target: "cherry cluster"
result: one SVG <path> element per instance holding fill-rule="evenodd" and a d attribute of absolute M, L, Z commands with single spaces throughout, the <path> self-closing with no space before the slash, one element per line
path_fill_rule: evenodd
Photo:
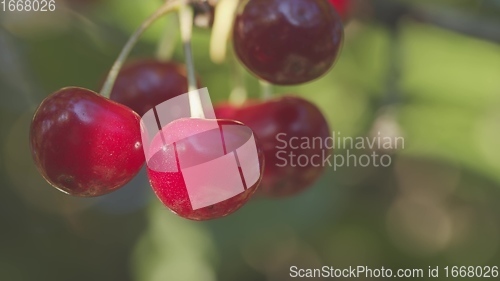
<path fill-rule="evenodd" d="M 140 117 L 157 105 L 167 100 L 188 92 L 189 67 L 178 63 L 148 59 L 131 61 L 119 69 L 108 98 L 88 89 L 73 87 L 64 88 L 50 95 L 40 104 L 33 117 L 30 133 L 30 143 L 34 161 L 43 177 L 57 189 L 71 195 L 85 197 L 101 196 L 118 189 L 134 178 L 145 162 L 141 134 Z M 182 173 L 160 173 L 148 168 L 150 183 L 158 198 L 172 211 L 182 217 L 195 220 L 205 220 L 221 217 L 232 213 L 246 203 L 258 189 L 261 195 L 273 197 L 284 197 L 299 193 L 316 181 L 322 172 L 323 167 L 307 166 L 294 167 L 277 165 L 277 134 L 283 134 L 291 137 L 328 138 L 330 130 L 326 119 L 315 105 L 302 98 L 289 94 L 274 98 L 252 100 L 236 105 L 228 102 L 217 105 L 215 109 L 217 120 L 198 118 L 185 118 L 177 120 L 160 129 L 165 138 L 180 139 L 194 135 L 212 122 L 234 125 L 254 133 L 257 142 L 261 179 L 242 193 L 224 201 L 196 210 L 191 206 Z M 339 54 L 343 39 L 342 18 L 328 0 L 249 0 L 240 2 L 234 22 L 232 41 L 236 56 L 249 72 L 266 83 L 281 85 L 295 85 L 308 82 L 319 78 L 329 71 Z M 210 156 L 212 145 L 209 140 L 193 139 L 186 146 L 184 153 L 204 153 Z M 243 137 L 240 133 L 226 136 L 225 143 L 241 143 Z M 293 152 L 306 155 L 318 154 L 317 149 L 305 148 Z M 167 158 L 158 160 L 169 164 Z"/>

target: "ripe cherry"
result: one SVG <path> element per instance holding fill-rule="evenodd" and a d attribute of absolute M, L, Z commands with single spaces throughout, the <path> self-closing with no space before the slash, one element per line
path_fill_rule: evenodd
<path fill-rule="evenodd" d="M 233 41 L 235 52 L 242 63 L 254 74 L 260 78 L 274 84 L 285 85 L 292 85 L 308 82 L 318 78 L 328 72 L 335 62 L 340 50 L 343 39 L 343 28 L 341 19 L 330 4 L 324 0 L 250 0 L 242 2 L 236 18 L 233 34 Z"/>
<path fill-rule="evenodd" d="M 86 197 L 98 196 L 114 191 L 128 182 L 137 174 L 144 162 L 144 155 L 141 142 L 140 123 L 140 117 L 134 112 L 128 108 L 105 98 L 87 89 L 72 87 L 62 89 L 48 96 L 40 105 L 36 111 L 30 129 L 30 142 L 32 154 L 37 168 L 46 180 L 56 188 L 70 195 Z"/>
<path fill-rule="evenodd" d="M 260 190 L 266 195 L 272 197 L 282 197 L 296 194 L 304 190 L 317 180 L 323 170 L 321 159 L 328 156 L 330 152 L 325 144 L 326 140 L 330 135 L 329 127 L 323 115 L 315 105 L 299 97 L 286 96 L 263 102 L 251 101 L 241 107 L 235 107 L 226 103 L 215 108 L 216 117 L 238 120 L 248 126 L 254 131 L 262 146 L 266 164 Z M 311 147 L 300 146 L 306 141 L 310 141 Z M 290 155 L 294 155 L 295 159 L 290 160 Z M 308 163 L 303 163 L 303 159 L 308 159 Z M 321 140 L 322 146 L 318 141 Z"/>
<path fill-rule="evenodd" d="M 223 217 L 234 212 L 246 203 L 256 191 L 261 179 L 263 167 L 263 156 L 258 145 L 256 145 L 251 129 L 238 122 L 227 120 L 216 120 L 188 118 L 183 118 L 172 122 L 165 126 L 151 141 L 147 163 L 147 169 L 151 186 L 161 202 L 179 216 L 193 220 L 206 220 Z M 253 148 L 254 154 L 249 156 L 248 150 L 237 150 L 242 147 Z"/>
<path fill-rule="evenodd" d="M 146 60 L 138 60 L 127 64 L 123 67 L 118 76 L 110 96 L 111 99 L 127 106 L 131 108 L 141 116 L 153 107 L 171 98 L 188 92 L 188 87 L 186 81 L 186 70 L 183 65 L 172 62 L 162 62 L 151 59 Z"/>

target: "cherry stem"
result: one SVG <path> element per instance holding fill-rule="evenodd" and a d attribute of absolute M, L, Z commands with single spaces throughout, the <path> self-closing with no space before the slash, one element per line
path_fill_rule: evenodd
<path fill-rule="evenodd" d="M 273 89 L 272 85 L 268 82 L 263 80 L 259 80 L 259 81 L 261 88 L 261 99 L 264 100 L 268 100 L 272 98 L 273 94 Z"/>
<path fill-rule="evenodd" d="M 227 43 L 229 40 L 233 25 L 237 8 L 240 1 L 232 0 L 219 0 L 215 8 L 214 20 L 210 42 L 210 56 L 213 62 L 219 64 L 223 63 L 225 61 L 227 50 Z"/>
<path fill-rule="evenodd" d="M 165 26 L 162 34 L 157 46 L 156 54 L 156 58 L 160 61 L 167 61 L 171 60 L 175 50 L 177 40 L 178 32 L 178 20 L 176 14 L 168 14 L 166 18 Z"/>
<path fill-rule="evenodd" d="M 171 0 L 173 1 L 168 1 L 162 6 L 153 14 L 142 23 L 140 27 L 136 30 L 126 43 L 114 64 L 111 69 L 101 90 L 100 94 L 105 97 L 109 98 L 113 87 L 117 77 L 125 61 L 128 57 L 131 51 L 138 41 L 140 37 L 153 23 L 166 14 L 173 11 L 186 4 L 188 0 Z"/>
<path fill-rule="evenodd" d="M 187 5 L 183 5 L 179 10 L 179 17 L 181 34 L 183 45 L 187 74 L 189 97 L 189 101 L 191 113 L 191 117 L 196 118 L 205 118 L 202 101 L 197 90 L 197 81 L 195 71 L 194 62 L 191 43 L 194 13 L 192 8 Z"/>

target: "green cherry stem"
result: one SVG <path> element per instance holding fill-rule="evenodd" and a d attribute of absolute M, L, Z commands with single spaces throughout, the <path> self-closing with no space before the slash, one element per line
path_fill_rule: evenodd
<path fill-rule="evenodd" d="M 189 96 L 189 101 L 191 113 L 191 117 L 196 118 L 205 118 L 202 101 L 198 92 L 197 82 L 196 77 L 191 43 L 192 37 L 193 20 L 194 14 L 193 9 L 187 5 L 183 5 L 179 10 L 179 18 L 182 42 L 184 51 L 185 61 L 187 71 L 187 75 Z"/>
<path fill-rule="evenodd" d="M 192 25 L 193 15 L 193 10 L 189 7 L 185 5 L 179 9 L 179 19 L 180 23 L 181 35 L 185 57 L 185 61 L 187 69 L 187 75 L 188 81 L 189 91 L 197 90 L 197 85 L 195 73 L 194 61 L 192 51 L 191 41 L 192 37 L 192 31 L 193 23 Z"/>
<path fill-rule="evenodd" d="M 171 0 L 162 5 L 157 11 L 144 21 L 141 25 L 133 34 L 129 39 L 123 48 L 117 59 L 111 69 L 101 90 L 100 94 L 108 99 L 114 85 L 116 79 L 125 61 L 128 57 L 131 51 L 136 44 L 140 37 L 153 23 L 166 14 L 180 8 L 188 2 L 188 0 Z"/>
<path fill-rule="evenodd" d="M 159 42 L 158 43 L 156 53 L 156 58 L 160 61 L 170 61 L 174 53 L 177 41 L 179 29 L 178 23 L 177 14 L 174 13 L 166 15 L 166 20 L 164 29 Z"/>

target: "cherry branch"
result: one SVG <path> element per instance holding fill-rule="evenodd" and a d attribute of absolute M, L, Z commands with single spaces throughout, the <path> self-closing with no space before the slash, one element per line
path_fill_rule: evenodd
<path fill-rule="evenodd" d="M 186 4 L 189 0 L 171 0 L 162 5 L 156 12 L 143 22 L 139 28 L 135 31 L 123 48 L 120 54 L 112 67 L 100 92 L 103 97 L 109 98 L 113 87 L 117 77 L 125 61 L 128 57 L 131 51 L 138 41 L 141 36 L 153 23 L 166 14 L 175 10 Z"/>
<path fill-rule="evenodd" d="M 433 6 L 415 5 L 392 0 L 379 0 L 377 1 L 372 1 L 373 7 L 372 13 L 377 20 L 391 27 L 398 24 L 400 20 L 404 18 L 436 26 L 462 34 L 496 43 L 500 43 L 500 21 L 485 17 L 479 17 L 458 9 L 447 7 L 445 8 L 434 5 Z M 359 7 L 367 7 L 365 0 L 358 0 Z M 365 12 L 371 13 L 366 10 L 361 10 L 360 16 L 362 17 Z"/>

